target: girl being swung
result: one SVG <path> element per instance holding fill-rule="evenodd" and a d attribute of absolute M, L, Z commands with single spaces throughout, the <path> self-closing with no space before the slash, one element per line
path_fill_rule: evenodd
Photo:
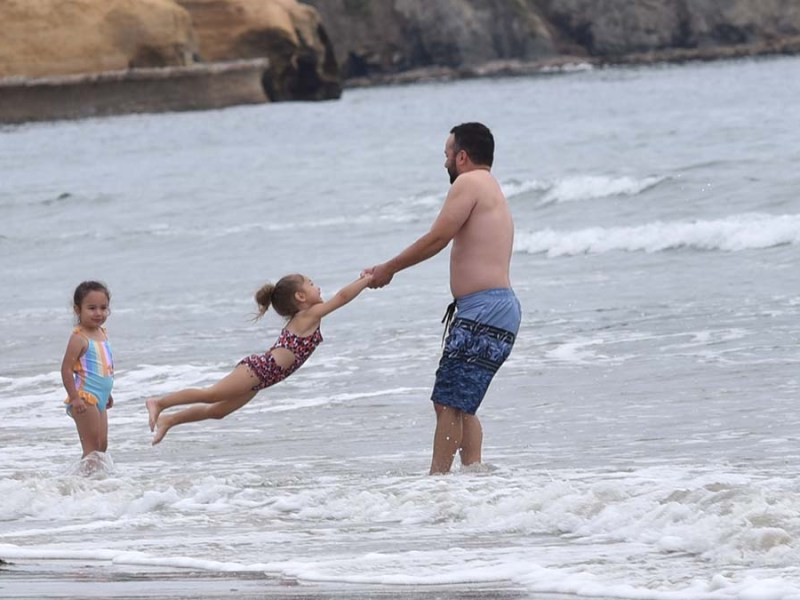
<path fill-rule="evenodd" d="M 309 278 L 298 274 L 282 277 L 275 285 L 266 284 L 255 294 L 259 308 L 258 319 L 272 306 L 278 314 L 289 319 L 276 341 L 266 353 L 251 355 L 240 361 L 233 371 L 219 382 L 207 388 L 189 388 L 161 397 L 150 398 L 146 401 L 150 430 L 155 432 L 152 444 L 158 444 L 174 425 L 209 419 L 221 419 L 248 403 L 259 391 L 283 380 L 300 367 L 323 340 L 319 327 L 322 318 L 351 301 L 371 283 L 371 275 L 363 276 L 340 290 L 329 301 L 323 301 L 320 290 Z M 184 404 L 204 404 L 187 408 L 172 414 L 161 414 L 165 409 Z"/>

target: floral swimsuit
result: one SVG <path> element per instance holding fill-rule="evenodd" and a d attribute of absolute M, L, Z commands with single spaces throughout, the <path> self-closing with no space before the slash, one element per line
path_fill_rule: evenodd
<path fill-rule="evenodd" d="M 319 326 L 312 335 L 303 337 L 295 334 L 284 328 L 273 346 L 265 353 L 252 355 L 245 358 L 238 363 L 246 365 L 259 380 L 258 384 L 253 387 L 253 391 L 259 391 L 278 383 L 289 376 L 305 362 L 323 340 Z M 277 364 L 272 353 L 275 348 L 282 348 L 290 351 L 294 356 L 294 361 L 289 367 L 284 368 Z"/>

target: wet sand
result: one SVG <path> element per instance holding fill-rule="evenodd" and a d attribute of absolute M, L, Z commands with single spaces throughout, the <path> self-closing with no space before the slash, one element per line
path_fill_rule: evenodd
<path fill-rule="evenodd" d="M 0 566 L 0 597 L 18 600 L 75 600 L 91 598 L 100 598 L 112 600 L 133 600 L 157 598 L 167 600 L 228 600 L 234 598 L 241 600 L 265 599 L 270 600 L 517 600 L 574 600 L 574 596 L 533 593 L 510 584 L 434 586 L 378 586 L 300 583 L 292 580 L 274 578 L 262 573 L 218 573 L 205 571 L 149 568 L 145 570 L 133 570 L 128 566 L 123 567 L 101 563 L 88 563 L 84 561 L 49 561 L 15 560 Z"/>

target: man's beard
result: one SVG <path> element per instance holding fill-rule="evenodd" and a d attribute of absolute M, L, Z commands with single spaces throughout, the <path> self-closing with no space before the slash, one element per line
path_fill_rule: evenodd
<path fill-rule="evenodd" d="M 458 176 L 458 174 L 455 168 L 456 167 L 448 167 L 447 170 L 448 173 L 450 178 L 450 184 L 452 185 L 455 181 Z"/>

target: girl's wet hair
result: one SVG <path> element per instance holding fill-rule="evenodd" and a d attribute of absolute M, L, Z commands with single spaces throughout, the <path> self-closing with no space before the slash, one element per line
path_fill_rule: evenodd
<path fill-rule="evenodd" d="M 75 307 L 80 308 L 86 296 L 91 292 L 96 291 L 104 293 L 110 304 L 111 295 L 107 286 L 101 282 L 89 280 L 91 281 L 84 281 L 77 286 L 74 292 L 73 299 L 73 303 Z"/>
<path fill-rule="evenodd" d="M 255 299 L 259 307 L 259 311 L 255 318 L 257 320 L 264 316 L 270 306 L 274 307 L 275 312 L 284 317 L 293 317 L 299 310 L 295 297 L 295 293 L 302 287 L 305 278 L 299 274 L 292 274 L 282 277 L 276 284 L 268 283 L 262 286 L 255 294 Z"/>

